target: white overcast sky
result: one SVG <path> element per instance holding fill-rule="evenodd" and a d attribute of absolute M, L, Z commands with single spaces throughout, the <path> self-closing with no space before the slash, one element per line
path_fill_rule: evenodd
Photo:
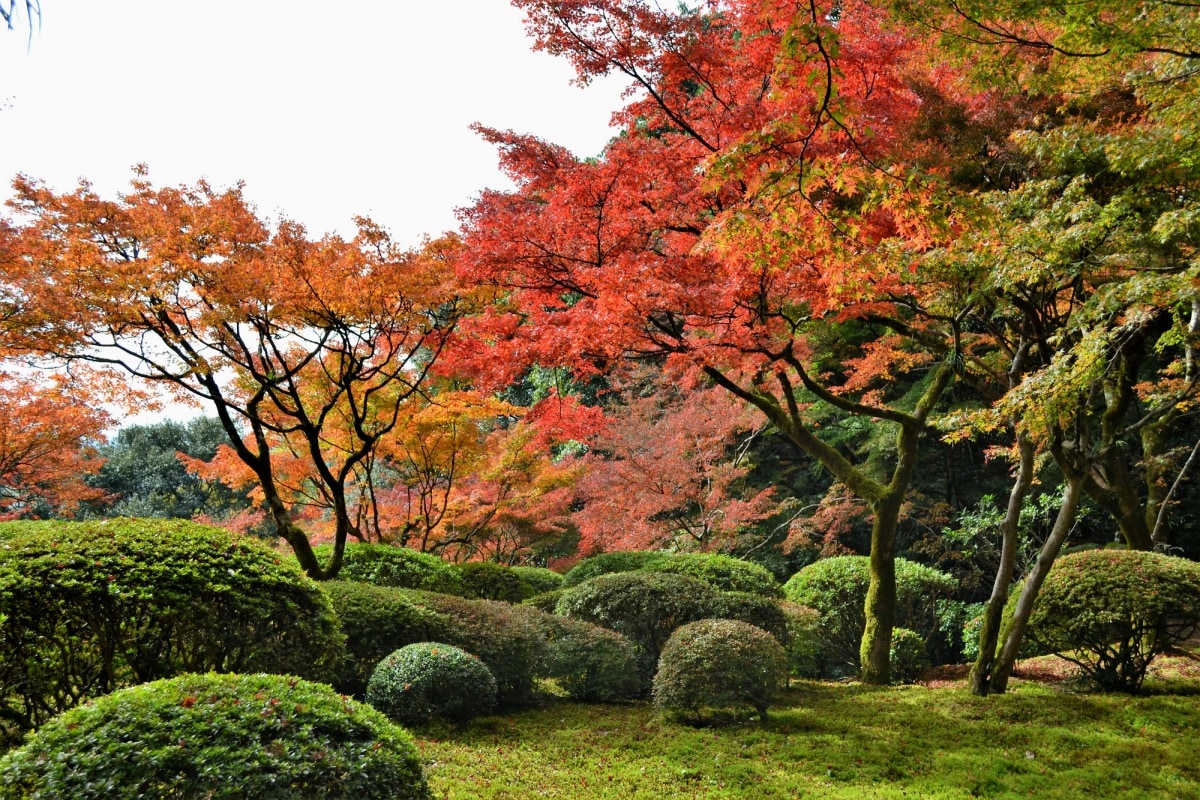
<path fill-rule="evenodd" d="M 468 204 L 482 188 L 509 185 L 498 170 L 495 150 L 467 129 L 471 122 L 537 134 L 584 156 L 597 155 L 613 133 L 607 126 L 624 84 L 614 79 L 582 89 L 570 83 L 573 73 L 567 62 L 531 50 L 520 13 L 504 0 L 375 0 L 335 3 L 312 0 L 118 0 L 42 0 L 42 23 L 30 40 L 23 16 L 12 31 L 0 33 L 0 199 L 11 197 L 10 180 L 20 171 L 65 192 L 84 176 L 106 195 L 126 189 L 134 163 L 145 162 L 156 185 L 192 183 L 203 176 L 218 187 L 244 180 L 246 194 L 264 217 L 297 219 L 314 237 L 330 231 L 352 236 L 354 214 L 368 214 L 406 245 L 456 227 L 454 208 Z"/>

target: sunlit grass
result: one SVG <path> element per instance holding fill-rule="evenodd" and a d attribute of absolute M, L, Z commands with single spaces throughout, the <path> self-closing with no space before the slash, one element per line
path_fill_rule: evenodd
<path fill-rule="evenodd" d="M 727 728 L 696 729 L 670 722 L 645 705 L 585 706 L 557 703 L 515 715 L 483 719 L 461 729 L 442 727 L 417 732 L 435 798 L 746 798 L 964 798 L 968 797 L 1155 798 L 1200 798 L 1200 694 L 1129 696 L 1076 694 L 1060 686 L 1020 681 L 1004 696 L 975 699 L 959 688 L 900 687 L 883 689 L 841 684 L 796 683 L 763 727 L 751 722 Z"/>

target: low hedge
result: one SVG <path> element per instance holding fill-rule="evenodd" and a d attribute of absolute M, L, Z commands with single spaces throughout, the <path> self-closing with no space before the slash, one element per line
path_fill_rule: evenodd
<path fill-rule="evenodd" d="M 822 642 L 820 636 L 820 614 L 813 609 L 788 601 L 781 601 L 779 605 L 786 619 L 789 638 L 786 648 L 791 674 L 797 677 L 811 679 L 820 678 L 824 671 Z"/>
<path fill-rule="evenodd" d="M 400 589 L 347 581 L 329 581 L 322 584 L 331 599 L 345 637 L 346 655 L 338 667 L 333 685 L 340 692 L 360 698 L 365 695 L 367 684 L 379 663 L 391 653 L 409 644 L 444 639 L 452 623 L 449 618 L 430 609 L 419 606 L 406 597 Z"/>
<path fill-rule="evenodd" d="M 752 624 L 768 632 L 785 648 L 789 646 L 792 637 L 788 617 L 781 605 L 782 601 L 756 594 L 743 592 L 719 592 L 705 616 L 713 618 L 738 620 Z"/>
<path fill-rule="evenodd" d="M 0 714 L 18 729 L 34 728 L 68 707 L 126 686 L 190 671 L 256 671 L 286 673 L 323 681 L 331 679 L 342 652 L 342 636 L 328 595 L 316 584 L 259 541 L 186 521 L 112 519 L 87 522 L 16 522 L 0 525 L 0 671 Z"/>
<path fill-rule="evenodd" d="M 572 700 L 598 703 L 628 700 L 637 697 L 641 689 L 638 677 L 636 648 L 627 638 L 613 631 L 576 619 L 543 614 L 540 620 L 546 632 L 549 647 L 546 663 L 538 676 L 554 679 L 558 685 Z"/>
<path fill-rule="evenodd" d="M 467 562 L 455 566 L 463 585 L 463 596 L 472 598 L 517 603 L 524 599 L 521 583 L 518 575 L 509 567 L 492 562 Z"/>
<path fill-rule="evenodd" d="M 548 614 L 554 614 L 557 607 L 558 601 L 567 589 L 563 588 L 559 588 L 554 590 L 542 593 L 523 601 L 522 605 L 531 607 Z"/>
<path fill-rule="evenodd" d="M 681 625 L 710 616 L 712 610 L 718 603 L 721 594 L 704 582 L 683 575 L 637 571 L 599 575 L 565 591 L 560 598 L 556 610 L 556 614 L 586 621 L 620 633 L 634 643 L 638 652 L 638 664 L 642 693 L 649 693 L 661 649 L 674 630 Z"/>
<path fill-rule="evenodd" d="M 24 745 L 0 760 L 0 798 L 7 800 L 109 800 L 113 798 L 176 798 L 180 800 L 235 800 L 242 798 L 392 800 L 424 800 L 430 797 L 412 737 L 375 710 L 338 695 L 326 686 L 279 675 L 188 674 L 120 690 L 67 712 L 42 726 Z"/>
<path fill-rule="evenodd" d="M 349 542 L 345 545 L 342 567 L 337 577 L 341 580 L 362 582 L 375 585 L 437 592 L 462 596 L 465 592 L 460 576 L 453 565 L 432 554 L 419 552 L 402 546 L 373 543 Z M 319 561 L 327 562 L 332 552 L 332 545 L 325 544 L 313 548 Z"/>
<path fill-rule="evenodd" d="M 1098 549 L 1061 556 L 1055 563 L 1042 586 L 1029 621 L 1028 636 L 1044 648 L 1077 664 L 1088 681 L 1101 690 L 1135 692 L 1140 688 L 1150 663 L 1159 655 L 1193 636 L 1200 627 L 1200 563 L 1152 552 Z"/>
<path fill-rule="evenodd" d="M 534 678 L 542 668 L 548 655 L 546 636 L 537 618 L 539 612 L 532 608 L 494 601 L 469 599 L 436 593 L 406 590 L 403 595 L 416 605 L 438 613 L 449 620 L 449 627 L 444 631 L 442 640 L 479 657 L 492 673 L 497 682 L 497 702 L 500 707 L 517 707 L 530 704 L 534 698 Z"/>
<path fill-rule="evenodd" d="M 784 588 L 787 599 L 815 610 L 821 615 L 819 634 L 823 642 L 822 657 L 827 675 L 835 677 L 859 672 L 859 651 L 865 626 L 865 600 L 870 581 L 869 560 L 867 556 L 837 556 L 817 561 L 803 568 L 786 583 Z M 897 597 L 896 626 L 914 630 L 928 643 L 939 634 L 938 600 L 949 596 L 956 590 L 956 582 L 951 575 L 898 557 L 895 561 Z"/>
<path fill-rule="evenodd" d="M 891 680 L 894 683 L 910 684 L 918 681 L 931 666 L 925 641 L 920 634 L 905 628 L 894 628 L 889 652 Z"/>
<path fill-rule="evenodd" d="M 609 553 L 602 553 L 584 559 L 579 562 L 563 576 L 562 587 L 571 588 L 600 575 L 636 571 L 654 562 L 669 560 L 672 554 L 654 551 L 620 551 Z"/>
<path fill-rule="evenodd" d="M 545 567 L 517 566 L 511 568 L 513 573 L 517 576 L 520 586 L 521 600 L 527 600 L 539 595 L 562 588 L 563 584 L 563 575 Z"/>
<path fill-rule="evenodd" d="M 749 593 L 771 598 L 782 599 L 784 595 L 783 589 L 769 570 L 757 564 L 721 554 L 697 553 L 675 554 L 668 558 L 653 559 L 640 568 L 646 571 L 665 572 L 687 575 L 704 581 L 720 591 Z"/>

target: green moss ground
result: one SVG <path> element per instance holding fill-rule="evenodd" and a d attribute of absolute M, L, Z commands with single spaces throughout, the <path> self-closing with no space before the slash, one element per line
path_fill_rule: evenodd
<path fill-rule="evenodd" d="M 972 698 L 961 688 L 896 687 L 884 689 L 842 684 L 795 682 L 764 727 L 750 722 L 732 727 L 697 729 L 667 721 L 646 705 L 584 706 L 559 703 L 511 716 L 481 719 L 462 729 L 436 728 L 416 732 L 435 798 L 607 798 L 661 800 L 676 798 L 1018 798 L 1200 798 L 1200 695 L 1188 680 L 1183 693 L 1140 696 L 1077 694 L 1062 684 L 1019 680 L 1006 696 Z"/>

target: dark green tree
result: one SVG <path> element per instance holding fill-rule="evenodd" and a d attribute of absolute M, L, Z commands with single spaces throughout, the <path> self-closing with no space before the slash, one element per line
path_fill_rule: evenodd
<path fill-rule="evenodd" d="M 188 471 L 179 454 L 204 461 L 212 459 L 220 445 L 228 440 L 218 419 L 211 417 L 199 417 L 185 423 L 169 420 L 149 425 L 134 425 L 121 429 L 112 442 L 99 446 L 99 455 L 106 460 L 102 468 L 88 479 L 88 484 L 117 498 L 107 505 L 93 507 L 92 514 L 103 516 L 171 518 L 191 518 L 202 515 L 217 519 L 250 507 L 251 502 L 245 492 L 236 491 L 218 481 L 204 479 Z"/>

